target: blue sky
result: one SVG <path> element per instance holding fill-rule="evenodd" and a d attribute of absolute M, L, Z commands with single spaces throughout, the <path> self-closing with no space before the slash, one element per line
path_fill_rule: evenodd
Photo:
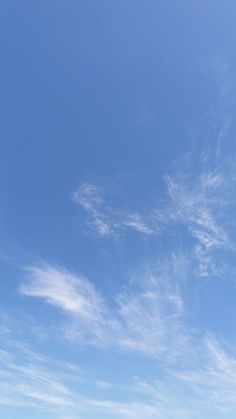
<path fill-rule="evenodd" d="M 0 8 L 1 95 L 0 108 L 1 150 L 0 155 L 0 269 L 1 279 L 0 312 L 0 416 L 5 419 L 173 419 L 234 419 L 236 414 L 236 340 L 235 331 L 236 309 L 236 257 L 236 149 L 235 140 L 236 78 L 235 35 L 236 6 L 234 1 L 205 0 L 196 2 L 184 0 L 115 1 L 55 0 L 30 1 L 2 0 Z"/>

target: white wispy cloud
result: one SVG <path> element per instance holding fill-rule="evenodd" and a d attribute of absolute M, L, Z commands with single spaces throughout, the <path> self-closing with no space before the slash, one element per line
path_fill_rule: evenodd
<path fill-rule="evenodd" d="M 47 410 L 52 412 L 57 412 L 66 408 L 72 408 L 74 404 L 73 395 L 71 391 L 60 379 L 50 364 L 52 364 L 51 360 L 45 358 L 39 355 L 24 345 L 15 340 L 5 339 L 3 345 L 5 348 L 1 350 L 0 363 L 0 376 L 1 386 L 0 405 L 18 406 L 32 408 L 42 411 Z"/>
<path fill-rule="evenodd" d="M 202 340 L 199 340 L 193 351 L 189 354 L 188 365 L 182 365 L 171 369 L 167 368 L 165 375 L 162 379 L 158 379 L 151 381 L 137 377 L 135 386 L 137 391 L 150 397 L 150 402 L 158 404 L 160 411 L 160 418 L 171 419 L 173 414 L 172 410 L 174 405 L 175 417 L 183 418 L 214 417 L 218 418 L 233 417 L 236 412 L 235 390 L 236 382 L 235 376 L 236 358 L 224 351 L 215 337 L 209 336 Z"/>
<path fill-rule="evenodd" d="M 220 174 L 212 173 L 201 173 L 200 176 L 187 176 L 180 175 L 174 178 L 170 176 L 165 177 L 168 194 L 171 199 L 172 208 L 168 209 L 169 213 L 167 215 L 169 219 L 182 224 L 186 226 L 191 235 L 196 238 L 199 243 L 206 248 L 218 247 L 225 247 L 230 245 L 230 240 L 227 233 L 223 227 L 221 216 L 221 211 L 225 204 L 225 192 L 222 197 L 222 186 L 224 190 L 226 180 Z"/>
<path fill-rule="evenodd" d="M 103 302 L 101 297 L 91 282 L 80 276 L 71 273 L 67 270 L 50 265 L 44 264 L 46 265 L 31 266 L 26 268 L 27 277 L 20 289 L 22 294 L 33 297 L 44 298 L 49 303 L 73 314 L 75 314 L 85 320 L 97 320 L 102 317 L 103 311 Z"/>
<path fill-rule="evenodd" d="M 132 230 L 145 235 L 150 235 L 155 233 L 155 231 L 148 220 L 138 212 L 128 212 L 118 208 L 114 208 L 104 199 L 105 191 L 98 185 L 91 183 L 83 183 L 72 195 L 72 200 L 81 206 L 87 214 L 89 218 L 89 225 L 92 226 L 96 233 L 100 236 L 106 236 L 118 234 L 127 230 Z"/>
<path fill-rule="evenodd" d="M 100 236 L 104 236 L 109 235 L 114 233 L 116 226 L 112 217 L 109 213 L 110 211 L 108 210 L 103 198 L 103 189 L 97 185 L 90 183 L 83 183 L 72 195 L 72 200 L 80 205 L 86 211 L 89 216 L 89 220 L 92 224 L 95 230 Z"/>
<path fill-rule="evenodd" d="M 162 199 L 144 216 L 137 211 L 124 211 L 120 208 L 114 208 L 105 197 L 105 190 L 93 183 L 83 183 L 72 195 L 72 199 L 84 209 L 88 217 L 89 228 L 101 236 L 112 236 L 133 230 L 143 235 L 164 237 L 173 231 L 173 226 L 181 227 L 178 231 L 179 238 L 186 244 L 187 248 L 191 247 L 193 257 L 199 266 L 198 275 L 205 277 L 217 273 L 217 268 L 212 256 L 214 252 L 220 249 L 227 251 L 234 249 L 231 237 L 228 213 L 234 207 L 235 181 L 235 176 L 230 166 L 223 169 L 208 160 L 199 162 L 198 169 L 191 169 L 191 156 L 174 173 L 167 175 L 163 177 L 166 188 L 166 192 Z"/>
<path fill-rule="evenodd" d="M 183 345 L 185 341 L 182 325 L 183 304 L 180 291 L 176 285 L 177 277 L 186 273 L 178 271 L 182 262 L 181 258 L 174 256 L 165 264 L 160 266 L 155 275 L 144 275 L 136 281 L 135 286 L 130 285 L 124 292 L 114 296 L 112 304 L 104 300 L 93 284 L 86 279 L 71 273 L 64 269 L 50 265 L 32 266 L 26 269 L 26 278 L 20 288 L 21 294 L 42 299 L 49 304 L 67 312 L 71 321 L 66 327 L 66 336 L 73 340 L 80 340 L 103 346 L 113 346 L 119 349 L 132 351 L 147 354 L 154 356 L 165 352 L 168 346 L 177 347 Z M 175 284 L 171 278 L 175 278 Z"/>
<path fill-rule="evenodd" d="M 171 356 L 170 351 L 173 357 L 179 353 L 181 347 L 187 345 L 187 337 L 184 332 L 183 328 L 184 304 L 181 292 L 181 282 L 185 280 L 186 273 L 188 269 L 187 262 L 180 256 L 172 255 L 167 261 L 163 261 L 156 270 L 155 275 L 149 274 L 143 275 L 135 281 L 135 285 L 118 296 L 118 316 L 121 327 L 121 334 L 118 340 L 119 344 L 126 349 L 139 352 L 153 356 Z M 171 347 L 171 351 L 167 350 Z"/>
<path fill-rule="evenodd" d="M 94 184 L 82 184 L 79 189 L 72 194 L 72 199 L 79 204 L 87 213 L 93 226 L 100 236 L 111 235 L 125 228 L 134 230 L 140 233 L 148 235 L 153 234 L 159 234 L 172 223 L 178 223 L 186 226 L 189 233 L 199 241 L 205 248 L 218 247 L 225 247 L 230 245 L 230 239 L 224 226 L 222 215 L 222 209 L 226 207 L 229 201 L 230 178 L 217 169 L 212 170 L 205 168 L 198 173 L 188 172 L 185 169 L 173 175 L 167 175 L 164 177 L 168 199 L 165 202 L 160 208 L 151 208 L 145 219 L 139 212 L 125 212 L 119 209 L 115 209 L 104 200 L 104 190 L 100 187 Z"/>
<path fill-rule="evenodd" d="M 16 407 L 20 409 L 27 409 L 28 414 L 33 416 L 35 411 L 43 417 L 66 419 L 73 419 L 82 418 L 81 414 L 90 410 L 89 403 L 85 401 L 94 388 L 98 388 L 101 392 L 106 391 L 109 387 L 109 383 L 104 380 L 100 379 L 89 374 L 78 365 L 68 362 L 63 358 L 51 357 L 41 353 L 31 344 L 14 339 L 15 332 L 13 329 L 8 337 L 0 342 L 0 380 L 1 384 L 0 401 L 0 411 L 2 406 L 8 406 L 9 410 Z"/>
<path fill-rule="evenodd" d="M 93 377 L 78 366 L 59 359 L 52 359 L 44 354 L 39 353 L 30 345 L 24 342 L 16 341 L 13 336 L 8 336 L 0 345 L 0 378 L 1 384 L 0 405 L 22 409 L 27 408 L 29 412 L 41 412 L 42 417 L 70 419 L 101 416 L 105 418 L 128 419 L 150 418 L 173 419 L 173 412 L 176 418 L 194 419 L 213 417 L 219 419 L 234 417 L 236 413 L 236 402 L 235 398 L 236 384 L 236 360 L 235 353 L 229 353 L 230 349 L 222 346 L 215 336 L 211 335 L 199 337 L 191 337 L 192 345 L 188 347 L 182 347 L 182 362 L 161 358 L 161 372 L 156 372 L 157 360 L 152 360 L 153 370 L 149 372 L 140 366 L 140 376 L 133 377 L 128 370 L 123 372 L 123 379 L 126 383 L 122 394 L 120 390 L 123 384 L 117 376 L 113 374 L 112 383 L 108 383 L 101 377 Z M 99 389 L 94 398 L 94 388 Z"/>
<path fill-rule="evenodd" d="M 200 276 L 208 276 L 217 272 L 217 264 L 213 254 L 220 249 L 227 251 L 233 250 L 233 245 L 230 233 L 231 229 L 229 223 L 231 217 L 226 216 L 233 207 L 233 199 L 235 188 L 235 183 L 231 173 L 217 168 L 212 169 L 205 164 L 197 172 L 186 169 L 172 175 L 168 175 L 164 177 L 167 190 L 167 198 L 161 208 L 156 209 L 157 223 L 161 223 L 165 227 L 164 231 L 167 232 L 172 226 L 176 225 L 181 227 L 181 238 L 186 241 L 188 247 L 191 247 L 193 257 L 199 265 L 199 272 Z M 194 241 L 188 241 L 191 236 Z"/>

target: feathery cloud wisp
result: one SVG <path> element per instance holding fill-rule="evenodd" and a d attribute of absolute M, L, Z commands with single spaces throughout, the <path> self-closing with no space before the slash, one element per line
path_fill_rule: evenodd
<path fill-rule="evenodd" d="M 173 419 L 173 408 L 177 419 L 194 419 L 211 416 L 217 419 L 234 416 L 236 409 L 235 393 L 236 389 L 236 360 L 234 356 L 230 355 L 221 346 L 215 337 L 209 336 L 202 339 L 186 353 L 187 357 L 181 366 L 177 363 L 170 368 L 166 360 L 162 366 L 163 372 L 155 378 L 129 377 L 128 382 L 124 388 L 125 396 L 112 397 L 107 395 L 109 386 L 99 386 L 99 396 L 94 398 L 92 387 L 97 386 L 97 379 L 80 370 L 77 365 L 69 364 L 64 361 L 53 360 L 34 351 L 34 348 L 16 341 L 7 340 L 1 344 L 0 369 L 1 386 L 0 405 L 34 409 L 53 418 L 67 418 L 74 419 L 86 415 L 92 416 L 101 415 L 108 418 L 124 419 L 129 418 L 138 419 L 142 417 L 148 418 Z M 113 386 L 119 388 L 122 384 L 113 377 Z M 127 391 L 131 399 L 127 401 Z M 85 386 L 87 381 L 90 386 Z M 125 370 L 124 375 L 127 381 Z"/>
<path fill-rule="evenodd" d="M 22 294 L 33 297 L 44 298 L 49 303 L 62 309 L 78 316 L 85 320 L 93 320 L 101 317 L 104 309 L 102 299 L 91 282 L 77 275 L 74 275 L 66 270 L 60 269 L 50 265 L 44 265 L 42 266 L 31 266 L 26 269 L 27 274 L 27 278 L 20 288 Z"/>
<path fill-rule="evenodd" d="M 20 289 L 23 295 L 43 299 L 49 304 L 67 312 L 71 320 L 66 333 L 70 339 L 84 339 L 89 342 L 98 345 L 112 346 L 126 350 L 147 354 L 152 357 L 165 352 L 166 348 L 170 345 L 177 350 L 185 341 L 181 320 L 183 305 L 181 296 L 169 277 L 175 277 L 179 274 L 177 259 L 170 261 L 170 267 L 162 269 L 154 276 L 143 277 L 135 286 L 120 294 L 114 296 L 114 303 L 111 305 L 102 298 L 100 294 L 88 280 L 60 268 L 49 265 L 35 266 L 26 269 L 27 276 Z"/>
<path fill-rule="evenodd" d="M 150 235 L 155 233 L 155 231 L 148 220 L 143 216 L 137 212 L 129 212 L 114 208 L 107 203 L 104 198 L 104 190 L 100 187 L 91 183 L 83 183 L 72 195 L 72 200 L 81 206 L 87 214 L 89 218 L 89 222 L 93 227 L 96 233 L 100 236 L 111 236 L 127 230 L 132 230 L 144 235 Z"/>

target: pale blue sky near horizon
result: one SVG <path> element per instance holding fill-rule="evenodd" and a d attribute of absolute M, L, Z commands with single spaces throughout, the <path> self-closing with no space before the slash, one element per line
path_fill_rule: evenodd
<path fill-rule="evenodd" d="M 199 419 L 234 419 L 236 414 L 236 339 L 235 334 L 236 266 L 235 262 L 236 242 L 236 146 L 235 142 L 236 82 L 235 26 L 236 6 L 234 1 L 211 0 L 87 1 L 83 0 L 59 1 L 2 0 L 0 7 L 0 46 L 1 62 L 0 129 L 1 133 L 0 164 L 0 419 L 150 419 Z"/>

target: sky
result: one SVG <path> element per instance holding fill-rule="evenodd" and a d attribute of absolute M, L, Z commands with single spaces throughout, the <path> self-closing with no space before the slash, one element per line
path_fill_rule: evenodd
<path fill-rule="evenodd" d="M 236 27 L 236 3 L 232 0 L 115 0 L 40 0 L 1 0 L 0 12 L 0 266 L 0 418 L 8 419 L 236 419 L 236 219 L 236 123 L 236 60 L 235 49 Z"/>

